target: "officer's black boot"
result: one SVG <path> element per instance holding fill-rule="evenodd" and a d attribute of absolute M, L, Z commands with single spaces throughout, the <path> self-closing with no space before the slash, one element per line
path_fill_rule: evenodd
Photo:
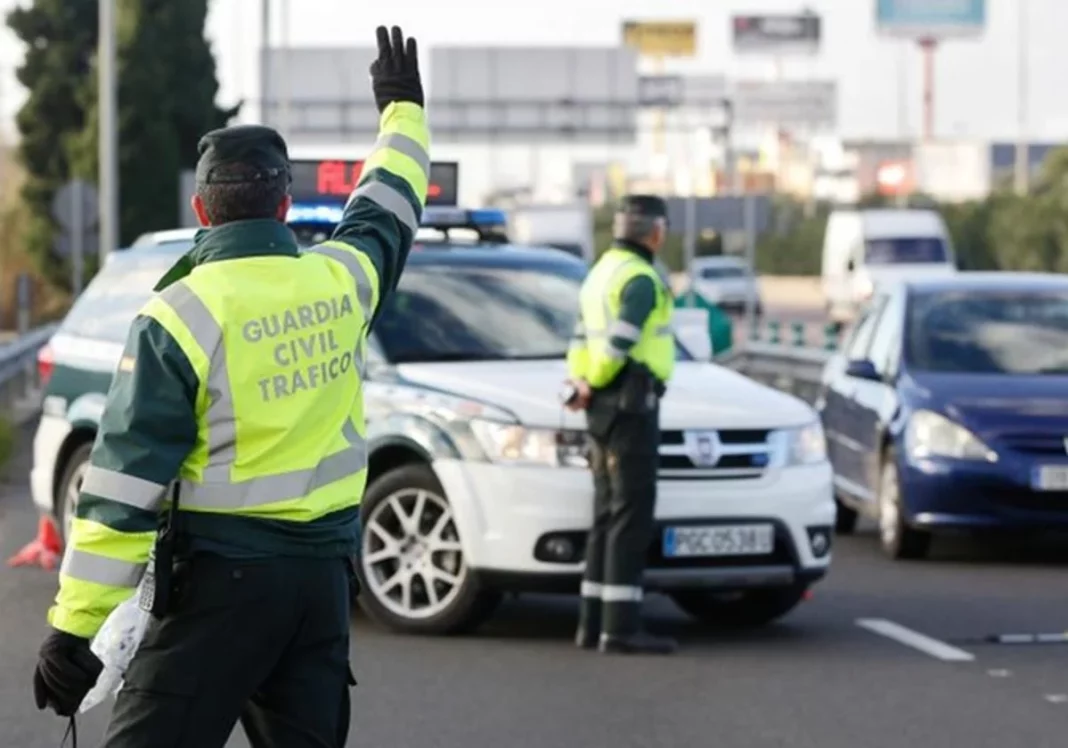
<path fill-rule="evenodd" d="M 677 643 L 674 639 L 652 635 L 641 628 L 640 618 L 641 602 L 613 602 L 606 603 L 604 630 L 599 639 L 599 651 L 603 653 L 632 654 L 672 654 L 677 648 Z"/>
<path fill-rule="evenodd" d="M 575 637 L 576 646 L 585 649 L 593 649 L 597 647 L 601 631 L 602 603 L 599 598 L 583 596 L 580 603 L 580 609 L 579 622 Z"/>

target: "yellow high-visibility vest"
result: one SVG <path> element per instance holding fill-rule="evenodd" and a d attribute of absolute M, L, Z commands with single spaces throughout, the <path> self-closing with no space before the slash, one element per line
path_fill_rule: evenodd
<path fill-rule="evenodd" d="M 577 330 L 568 354 L 569 371 L 572 377 L 585 379 L 594 388 L 607 386 L 620 371 L 628 357 L 647 366 L 660 381 L 666 382 L 673 372 L 676 354 L 672 323 L 673 308 L 668 290 L 653 265 L 623 248 L 610 248 L 598 261 L 588 275 L 580 291 L 581 328 Z M 629 326 L 619 318 L 622 291 L 630 280 L 643 274 L 652 279 L 657 289 L 656 305 L 642 327 L 636 343 L 627 353 L 611 346 L 612 335 L 629 332 L 622 329 Z"/>
<path fill-rule="evenodd" d="M 198 266 L 188 277 L 160 292 L 141 313 L 156 319 L 174 337 L 192 365 L 202 385 L 197 395 L 198 443 L 181 468 L 181 509 L 306 522 L 359 502 L 365 486 L 367 457 L 362 391 L 366 333 L 378 296 L 378 276 L 367 256 L 342 243 L 326 243 L 296 258 L 264 256 Z M 286 301 L 265 315 L 262 300 L 272 291 Z M 230 288 L 237 277 L 248 290 L 247 296 Z M 277 288 L 286 264 L 284 289 Z M 249 307 L 246 298 L 261 300 Z"/>

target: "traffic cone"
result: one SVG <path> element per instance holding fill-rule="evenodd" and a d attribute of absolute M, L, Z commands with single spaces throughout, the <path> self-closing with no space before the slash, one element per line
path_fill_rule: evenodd
<path fill-rule="evenodd" d="M 22 548 L 6 562 L 9 567 L 30 566 L 37 566 L 50 571 L 55 569 L 62 553 L 62 542 L 54 520 L 48 516 L 43 516 L 39 519 L 37 537 Z"/>

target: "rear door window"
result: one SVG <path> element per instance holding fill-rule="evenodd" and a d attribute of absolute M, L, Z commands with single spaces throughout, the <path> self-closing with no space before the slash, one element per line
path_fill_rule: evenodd
<path fill-rule="evenodd" d="M 124 343 L 131 323 L 142 306 L 151 298 L 154 286 L 180 256 L 179 252 L 144 250 L 127 251 L 113 255 L 77 300 L 61 326 L 61 332 L 74 336 L 114 343 Z"/>

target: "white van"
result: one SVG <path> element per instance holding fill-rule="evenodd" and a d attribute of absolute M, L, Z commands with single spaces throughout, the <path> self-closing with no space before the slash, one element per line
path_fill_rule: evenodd
<path fill-rule="evenodd" d="M 866 210 L 834 210 L 829 216 L 824 239 L 822 263 L 822 281 L 828 316 L 833 320 L 848 322 L 872 295 L 877 284 L 904 279 L 956 273 L 955 256 L 949 232 L 940 214 L 934 210 L 912 209 L 870 209 Z"/>

